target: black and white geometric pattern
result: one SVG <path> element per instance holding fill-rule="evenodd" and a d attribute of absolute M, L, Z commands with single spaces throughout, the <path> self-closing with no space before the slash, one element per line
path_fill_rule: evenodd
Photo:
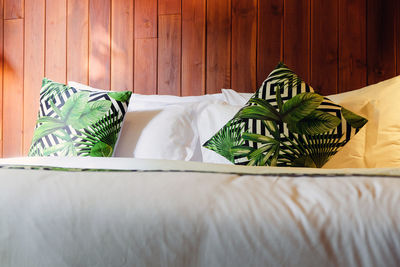
<path fill-rule="evenodd" d="M 110 108 L 103 120 L 112 119 L 118 123 L 119 130 L 128 107 L 130 101 L 119 101 L 109 96 L 110 91 L 97 91 L 81 90 L 54 82 L 45 78 L 43 81 L 42 88 L 40 92 L 40 105 L 38 114 L 38 118 L 48 117 L 57 119 L 61 119 L 52 106 L 53 104 L 59 110 L 61 110 L 67 101 L 69 99 L 74 95 L 80 92 L 88 92 L 89 94 L 88 103 L 102 100 L 106 100 L 111 102 Z M 45 136 L 33 143 L 31 145 L 29 156 L 44 156 L 44 149 L 58 145 L 64 142 L 59 136 L 57 131 Z M 70 125 L 68 125 L 62 128 L 69 136 L 73 142 L 78 143 L 84 141 L 81 137 L 86 129 L 76 129 Z M 63 90 L 56 94 L 50 93 L 53 85 L 56 87 L 63 87 Z M 70 156 L 70 155 L 59 152 L 51 153 L 51 156 Z M 35 131 L 44 124 L 38 122 L 35 127 Z M 82 155 L 87 156 L 83 151 L 78 151 L 78 156 Z M 96 130 L 89 127 L 88 130 L 95 132 Z M 110 145 L 115 145 L 115 143 Z"/>
<path fill-rule="evenodd" d="M 283 103 L 297 95 L 308 92 L 309 93 L 315 91 L 310 86 L 296 76 L 297 79 L 288 80 L 283 77 L 289 72 L 296 75 L 284 65 L 280 63 L 277 68 L 273 71 L 271 73 L 256 92 L 252 98 L 257 98 L 265 100 L 275 108 L 278 108 L 276 89 L 280 88 L 280 95 Z M 342 146 L 346 144 L 359 130 L 359 128 L 353 128 L 345 120 L 341 111 L 342 107 L 334 103 L 326 97 L 324 97 L 323 101 L 316 110 L 328 113 L 337 117 L 341 122 L 333 132 L 331 133 L 333 137 L 337 138 Z M 237 118 L 236 115 L 229 123 L 239 124 L 242 129 L 242 132 L 247 132 L 253 134 L 257 134 L 265 136 L 271 136 L 263 124 L 262 120 L 258 119 Z M 297 134 L 290 131 L 285 123 L 278 122 L 277 124 L 281 137 L 288 136 L 291 140 L 293 136 L 297 137 Z M 246 165 L 249 161 L 249 157 L 243 155 L 239 156 L 234 155 L 234 164 Z M 255 149 L 259 149 L 263 144 L 254 141 L 244 140 L 242 145 Z M 245 107 L 256 105 L 255 103 L 248 102 Z"/>

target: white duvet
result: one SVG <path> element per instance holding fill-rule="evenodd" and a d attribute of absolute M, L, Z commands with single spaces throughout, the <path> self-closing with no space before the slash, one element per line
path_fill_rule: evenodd
<path fill-rule="evenodd" d="M 84 168 L 95 169 L 111 168 L 116 171 L 41 170 L 0 169 L 0 266 L 210 266 L 399 266 L 400 260 L 400 169 L 317 170 L 217 165 L 196 163 L 126 159 L 50 159 L 0 159 L 0 167 L 12 164 Z"/>

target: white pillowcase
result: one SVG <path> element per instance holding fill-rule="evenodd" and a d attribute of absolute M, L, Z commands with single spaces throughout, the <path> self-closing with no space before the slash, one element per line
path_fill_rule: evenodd
<path fill-rule="evenodd" d="M 131 100 L 124 120 L 119 139 L 117 143 L 114 156 L 119 157 L 128 157 L 162 159 L 202 161 L 202 157 L 200 148 L 200 144 L 198 136 L 194 111 L 196 103 L 203 102 L 211 103 L 216 102 L 222 102 L 224 98 L 221 93 L 209 95 L 183 97 L 167 95 L 148 95 L 132 94 Z M 86 85 L 69 81 L 69 85 L 76 88 L 105 91 L 100 89 L 92 88 Z"/>

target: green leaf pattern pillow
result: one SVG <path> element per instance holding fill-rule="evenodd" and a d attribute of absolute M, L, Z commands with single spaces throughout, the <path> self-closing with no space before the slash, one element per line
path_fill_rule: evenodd
<path fill-rule="evenodd" d="M 29 153 L 29 156 L 81 156 L 108 157 L 112 156 L 113 152 L 129 102 L 132 92 L 128 91 L 119 92 L 95 91 L 79 90 L 63 84 L 57 83 L 45 78 L 43 79 L 42 88 L 40 92 L 40 108 L 37 122 Z"/>
<path fill-rule="evenodd" d="M 321 167 L 366 124 L 367 120 L 336 104 L 324 97 L 316 93 L 293 72 L 284 65 L 280 63 L 264 82 L 260 88 L 244 107 L 218 132 L 209 140 L 203 146 L 220 154 L 235 164 L 243 164 L 255 166 L 266 166 Z"/>

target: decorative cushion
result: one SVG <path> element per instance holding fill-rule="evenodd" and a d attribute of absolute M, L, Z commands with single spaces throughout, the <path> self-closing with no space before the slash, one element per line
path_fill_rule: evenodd
<path fill-rule="evenodd" d="M 252 98 L 248 102 L 226 125 L 204 144 L 205 147 L 219 153 L 235 164 L 304 167 L 321 167 L 367 123 L 366 119 L 334 103 L 327 98 L 315 93 L 311 87 L 304 82 L 292 71 L 282 63 L 279 63 Z"/>
<path fill-rule="evenodd" d="M 44 77 L 40 94 L 40 105 L 38 118 L 29 154 L 29 156 L 84 156 L 107 157 L 112 156 L 114 149 L 129 102 L 132 92 L 128 91 L 118 92 L 82 90 L 62 84 L 54 82 Z"/>

